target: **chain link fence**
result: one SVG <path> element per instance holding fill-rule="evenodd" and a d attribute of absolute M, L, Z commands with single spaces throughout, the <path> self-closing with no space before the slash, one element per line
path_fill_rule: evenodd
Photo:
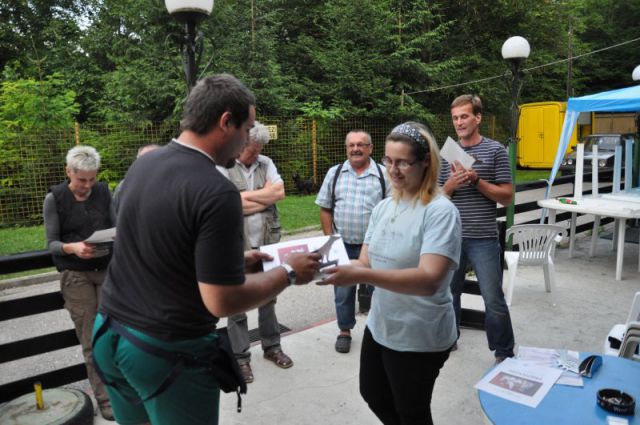
<path fill-rule="evenodd" d="M 118 125 L 77 125 L 75 129 L 21 133 L 13 134 L 11 140 L 0 140 L 0 228 L 42 224 L 42 201 L 49 188 L 65 179 L 64 163 L 67 151 L 76 144 L 90 145 L 98 150 L 102 158 L 102 165 L 97 179 L 107 182 L 112 190 L 124 176 L 140 147 L 147 144 L 164 144 L 178 134 L 178 123 L 141 125 L 128 124 Z M 257 117 L 270 128 L 274 137 L 262 152 L 273 159 L 285 183 L 287 194 L 294 195 L 300 193 L 293 180 L 294 171 L 319 188 L 329 167 L 347 159 L 343 140 L 351 129 L 363 129 L 371 134 L 374 146 L 373 158 L 377 161 L 383 156 L 385 135 L 398 123 L 377 119 L 354 118 L 333 120 L 325 122 L 303 117 Z M 439 144 L 443 144 L 447 136 L 456 136 L 449 115 L 435 116 L 429 123 Z M 485 116 L 481 129 L 482 134 L 500 140 L 504 140 L 505 131 L 497 126 L 495 117 Z"/>

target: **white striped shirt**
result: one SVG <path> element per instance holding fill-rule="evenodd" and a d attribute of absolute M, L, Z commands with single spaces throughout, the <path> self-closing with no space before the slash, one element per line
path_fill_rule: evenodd
<path fill-rule="evenodd" d="M 496 202 L 486 197 L 475 186 L 467 185 L 458 188 L 452 195 L 451 200 L 459 210 L 462 224 L 462 238 L 482 238 L 497 237 L 496 214 Z M 464 151 L 476 159 L 473 168 L 481 179 L 493 184 L 512 183 L 512 178 L 507 150 L 500 142 L 483 137 L 481 142 L 476 145 L 469 147 L 461 146 Z M 439 183 L 443 186 L 450 174 L 450 165 L 446 160 L 442 159 Z"/>

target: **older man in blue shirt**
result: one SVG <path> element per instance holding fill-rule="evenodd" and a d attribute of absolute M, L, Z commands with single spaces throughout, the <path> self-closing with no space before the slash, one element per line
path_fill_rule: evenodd
<path fill-rule="evenodd" d="M 373 148 L 370 134 L 362 130 L 352 130 L 347 134 L 345 143 L 346 147 L 347 159 L 344 163 L 333 166 L 327 173 L 315 203 L 321 207 L 320 218 L 323 234 L 340 233 L 350 259 L 358 259 L 372 210 L 390 191 L 388 178 L 382 167 L 370 158 Z M 351 330 L 355 325 L 355 307 L 356 285 L 348 287 L 334 287 L 337 320 L 340 331 L 335 346 L 336 352 L 349 353 L 351 344 Z"/>

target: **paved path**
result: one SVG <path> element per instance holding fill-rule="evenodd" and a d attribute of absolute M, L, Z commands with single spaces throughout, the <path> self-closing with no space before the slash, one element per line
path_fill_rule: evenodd
<path fill-rule="evenodd" d="M 288 425 L 321 424 L 332 425 L 360 424 L 365 425 L 378 423 L 358 394 L 358 377 L 359 349 L 364 316 L 359 316 L 352 351 L 346 355 L 336 353 L 333 348 L 336 333 L 331 288 L 307 286 L 287 289 L 279 298 L 277 310 L 281 322 L 296 331 L 283 337 L 283 345 L 296 364 L 291 369 L 283 370 L 262 359 L 259 344 L 252 347 L 255 382 L 249 385 L 249 392 L 243 399 L 244 411 L 238 415 L 235 410 L 235 394 L 222 394 L 221 424 Z M 555 307 L 550 304 L 550 296 L 544 290 L 542 268 L 519 268 L 511 312 L 517 344 L 522 345 L 600 352 L 607 332 L 614 323 L 624 322 L 634 293 L 640 290 L 640 274 L 637 269 L 638 244 L 626 244 L 624 281 L 615 282 L 615 253 L 610 250 L 610 241 L 600 240 L 595 258 L 588 258 L 589 239 L 579 237 L 574 259 L 568 258 L 568 249 L 558 249 L 556 256 L 557 286 Z M 437 382 L 432 405 L 435 422 L 441 424 L 472 425 L 483 423 L 481 409 L 473 386 L 493 364 L 493 355 L 488 351 L 484 331 L 463 330 L 458 351 L 454 352 L 445 365 Z M 29 376 L 40 370 L 61 367 L 63 362 L 76 355 L 79 362 L 79 348 L 54 360 L 48 358 L 32 359 L 0 365 L 0 381 L 9 381 L 5 377 L 19 372 Z M 61 326 L 70 326 L 66 312 L 56 312 L 56 317 L 43 317 L 30 323 L 3 323 L 0 332 L 0 341 L 9 340 L 30 327 L 34 333 L 49 333 L 59 320 Z M 0 292 L 0 300 L 39 290 L 35 288 L 24 288 L 21 294 L 9 290 Z M 464 296 L 464 306 L 482 308 L 482 300 L 474 296 Z M 96 417 L 96 424 L 104 425 L 110 423 Z M 255 320 L 255 313 L 251 313 L 250 320 Z M 56 290 L 55 282 L 49 289 Z"/>

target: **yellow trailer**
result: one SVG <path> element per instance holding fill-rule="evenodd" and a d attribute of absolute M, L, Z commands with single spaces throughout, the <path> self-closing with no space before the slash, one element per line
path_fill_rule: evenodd
<path fill-rule="evenodd" d="M 517 162 L 520 167 L 531 168 L 552 168 L 562 130 L 567 102 L 538 102 L 520 105 L 520 112 L 518 130 Z M 567 150 L 568 153 L 577 143 L 578 133 L 575 128 Z"/>

